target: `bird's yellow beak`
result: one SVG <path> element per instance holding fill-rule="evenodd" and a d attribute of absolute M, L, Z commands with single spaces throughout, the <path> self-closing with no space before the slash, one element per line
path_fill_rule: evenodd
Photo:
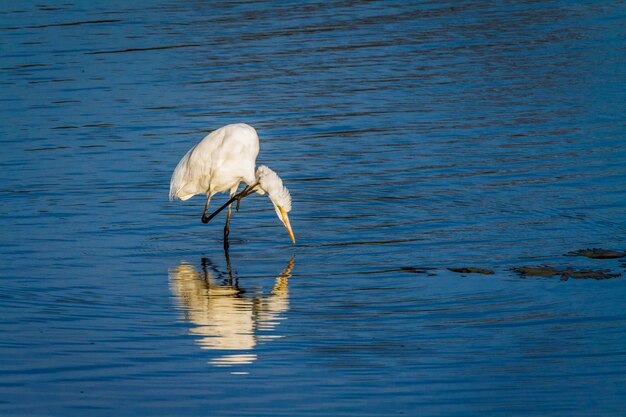
<path fill-rule="evenodd" d="M 289 219 L 287 214 L 282 207 L 277 207 L 280 215 L 280 218 L 287 230 L 293 243 L 295 244 L 296 243 L 295 239 L 290 223 Z"/>

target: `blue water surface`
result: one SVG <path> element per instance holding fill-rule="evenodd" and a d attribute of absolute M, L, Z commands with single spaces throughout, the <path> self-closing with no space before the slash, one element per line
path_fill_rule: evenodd
<path fill-rule="evenodd" d="M 605 270 L 614 275 L 625 274 L 625 260 L 562 256 L 568 252 L 593 247 L 626 251 L 626 9 L 621 1 L 416 2 L 372 1 L 95 2 L 66 0 L 57 2 L 5 2 L 0 5 L 0 222 L 0 416 L 185 416 L 590 415 L 621 416 L 626 408 L 626 282 L 624 275 L 604 280 L 520 276 L 511 268 L 546 265 L 561 270 Z M 232 219 L 229 254 L 222 249 L 223 215 L 207 225 L 201 224 L 202 196 L 183 202 L 167 201 L 170 174 L 185 152 L 211 130 L 236 121 L 254 125 L 262 141 L 258 160 L 279 172 L 294 197 L 291 221 L 298 244 L 293 246 L 266 197 L 249 196 Z M 494 274 L 456 273 L 455 267 L 488 268 Z"/>

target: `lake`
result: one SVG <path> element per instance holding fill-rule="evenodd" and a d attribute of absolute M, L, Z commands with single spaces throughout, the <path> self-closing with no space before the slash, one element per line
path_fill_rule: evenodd
<path fill-rule="evenodd" d="M 0 117 L 1 163 L 0 414 L 6 416 L 175 416 L 589 415 L 620 416 L 626 408 L 626 257 L 602 259 L 563 255 L 588 248 L 626 251 L 626 7 L 620 1 L 525 1 L 518 2 L 270 1 L 247 2 L 120 1 L 4 2 L 0 7 Z M 169 177 L 182 155 L 209 132 L 228 123 L 252 124 L 261 138 L 260 164 L 267 164 L 282 176 L 294 199 L 290 219 L 298 244 L 293 245 L 266 196 L 246 197 L 231 223 L 229 253 L 222 246 L 223 213 L 206 226 L 200 220 L 204 198 L 168 202 Z M 212 199 L 213 209 L 227 200 L 223 194 Z"/>

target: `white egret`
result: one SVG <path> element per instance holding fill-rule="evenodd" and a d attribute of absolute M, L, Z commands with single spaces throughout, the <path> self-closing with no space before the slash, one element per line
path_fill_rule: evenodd
<path fill-rule="evenodd" d="M 259 139 L 255 129 L 247 124 L 230 124 L 215 130 L 188 151 L 175 168 L 171 178 L 169 196 L 171 201 L 177 199 L 185 201 L 197 194 L 206 194 L 207 197 L 202 216 L 202 222 L 207 223 L 224 208 L 228 207 L 226 222 L 224 229 L 224 245 L 228 249 L 229 224 L 232 211 L 232 202 L 237 201 L 237 209 L 241 199 L 255 191 L 261 194 L 267 193 L 279 218 L 287 230 L 294 244 L 295 240 L 287 214 L 291 209 L 291 199 L 288 189 L 284 187 L 281 179 L 269 168 L 262 166 L 255 172 L 256 157 L 259 151 Z M 212 195 L 225 191 L 229 191 L 231 199 L 210 216 L 206 216 Z M 241 181 L 246 183 L 247 187 L 237 195 L 237 190 Z"/>

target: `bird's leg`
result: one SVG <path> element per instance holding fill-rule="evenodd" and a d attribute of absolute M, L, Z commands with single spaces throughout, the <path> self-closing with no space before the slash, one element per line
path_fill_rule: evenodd
<path fill-rule="evenodd" d="M 254 192 L 254 188 L 259 184 L 255 184 L 251 186 L 248 186 L 241 192 L 237 194 L 231 196 L 231 197 L 228 201 L 206 218 L 206 221 L 203 220 L 204 223 L 207 223 L 223 210 L 231 205 L 234 201 L 238 201 Z"/>
<path fill-rule="evenodd" d="M 236 207 L 236 211 L 238 212 L 239 211 L 240 203 L 241 199 L 248 196 L 248 195 L 252 194 L 252 193 L 254 189 L 258 184 L 259 183 L 254 183 L 256 184 L 246 186 L 240 193 L 234 196 L 237 202 Z"/>
<path fill-rule="evenodd" d="M 237 194 L 237 189 L 238 185 L 237 183 L 230 191 L 230 197 L 226 219 L 226 223 L 224 229 L 224 246 L 225 252 L 228 252 L 229 244 L 228 240 L 229 232 L 230 219 L 232 214 L 232 203 L 231 203 L 233 199 Z"/>
<path fill-rule="evenodd" d="M 228 251 L 229 247 L 228 237 L 229 235 L 229 226 L 232 210 L 232 206 L 230 205 L 229 204 L 228 208 L 224 230 L 224 247 L 225 251 Z"/>
<path fill-rule="evenodd" d="M 236 203 L 236 210 L 238 213 L 240 206 L 240 202 L 242 198 L 246 197 L 249 193 L 250 186 L 246 186 L 242 191 L 234 196 L 230 196 L 233 197 L 235 199 Z"/>
<path fill-rule="evenodd" d="M 202 216 L 202 222 L 206 224 L 207 223 L 209 222 L 210 218 L 209 219 L 206 215 L 209 205 L 211 197 L 211 196 L 209 193 L 207 196 L 207 200 L 206 200 Z"/>

